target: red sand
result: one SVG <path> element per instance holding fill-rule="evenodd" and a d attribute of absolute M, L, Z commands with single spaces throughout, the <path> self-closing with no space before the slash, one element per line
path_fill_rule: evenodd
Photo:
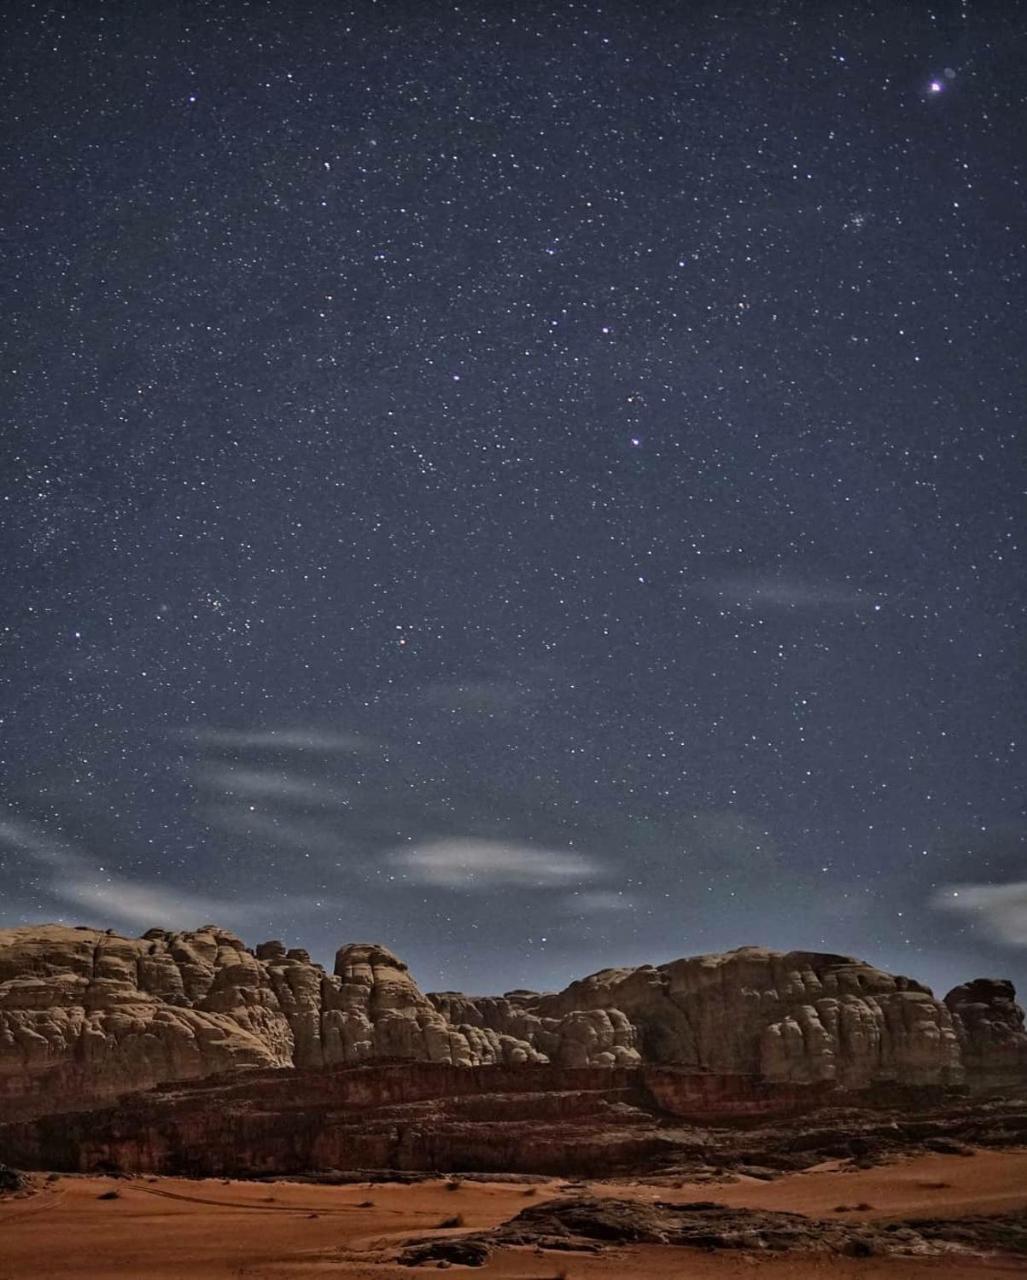
<path fill-rule="evenodd" d="M 464 1183 L 453 1192 L 440 1182 L 329 1187 L 298 1184 L 73 1177 L 47 1184 L 36 1196 L 0 1202 L 0 1280 L 143 1280 L 235 1280 L 408 1280 L 435 1270 L 401 1268 L 377 1247 L 434 1229 L 442 1219 L 459 1213 L 467 1228 L 494 1225 L 561 1189 L 558 1180 L 540 1185 L 530 1201 L 522 1184 Z M 869 1203 L 873 1208 L 846 1217 L 941 1216 L 1027 1207 L 1027 1151 L 981 1152 L 972 1158 L 937 1155 L 851 1174 L 826 1166 L 771 1183 L 748 1180 L 725 1186 L 646 1187 L 630 1183 L 591 1187 L 595 1192 L 649 1199 L 713 1199 L 734 1205 L 791 1210 L 826 1216 L 840 1204 Z M 450 1275 L 550 1280 L 565 1273 L 569 1280 L 735 1280 L 814 1280 L 830 1277 L 888 1280 L 998 1279 L 1027 1273 L 1023 1260 L 855 1259 L 806 1255 L 743 1255 L 646 1246 L 618 1249 L 596 1256 L 516 1249 L 499 1250 L 485 1268 L 450 1268 Z M 100 1201 L 99 1194 L 114 1189 L 119 1198 Z"/>

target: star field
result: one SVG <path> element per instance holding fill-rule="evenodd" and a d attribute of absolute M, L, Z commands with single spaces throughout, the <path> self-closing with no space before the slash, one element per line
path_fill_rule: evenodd
<path fill-rule="evenodd" d="M 8 137 L 0 154 L 6 248 L 3 355 L 9 390 L 2 449 L 0 925 L 53 918 L 130 930 L 219 921 L 247 938 L 283 937 L 325 960 L 342 941 L 373 937 L 395 948 L 427 987 L 551 986 L 592 969 L 755 943 L 853 953 L 945 988 L 981 974 L 1027 979 L 1027 865 L 1018 761 L 1022 504 L 1025 30 L 1005 3 L 509 3 L 112 6 L 85 0 L 65 11 L 26 2 L 12 16 L 2 74 Z"/>

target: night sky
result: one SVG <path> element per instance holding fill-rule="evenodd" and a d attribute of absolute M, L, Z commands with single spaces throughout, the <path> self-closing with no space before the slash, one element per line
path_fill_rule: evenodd
<path fill-rule="evenodd" d="M 1027 18 L 1012 0 L 611 3 L 23 3 L 9 6 L 4 34 L 2 515 L 0 925 L 55 919 L 127 930 L 221 922 L 252 943 L 276 936 L 327 961 L 341 942 L 373 938 L 396 949 L 426 988 L 552 987 L 597 968 L 753 944 L 853 953 L 941 988 L 981 974 L 1027 981 L 1027 868 L 1019 767 L 1022 473 L 1016 447 L 1025 403 Z"/>

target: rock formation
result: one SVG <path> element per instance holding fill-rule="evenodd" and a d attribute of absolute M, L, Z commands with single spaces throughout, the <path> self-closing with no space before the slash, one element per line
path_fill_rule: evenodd
<path fill-rule="evenodd" d="M 141 939 L 127 939 L 111 933 L 58 926 L 35 926 L 0 932 L 0 1114 L 7 1116 L 73 1109 L 166 1081 L 192 1079 L 245 1067 L 289 1065 L 292 1036 L 262 967 L 233 935 L 212 928 L 189 934 L 170 934 L 155 929 Z"/>
<path fill-rule="evenodd" d="M 951 1014 L 960 1042 L 964 1066 L 971 1079 L 983 1088 L 1022 1084 L 1027 1080 L 1027 1035 L 1024 1012 L 1015 1001 L 1015 990 L 1012 983 L 1004 980 L 978 979 L 952 989 L 944 999 Z"/>
<path fill-rule="evenodd" d="M 733 1207 L 711 1201 L 641 1203 L 637 1200 L 578 1194 L 532 1204 L 498 1227 L 451 1236 L 432 1235 L 410 1240 L 396 1259 L 401 1266 L 485 1266 L 494 1247 L 512 1246 L 592 1253 L 642 1243 L 700 1248 L 708 1253 L 720 1250 L 781 1254 L 789 1252 L 858 1258 L 889 1256 L 921 1258 L 943 1255 L 957 1268 L 967 1252 L 1006 1255 L 1014 1268 L 1027 1254 L 1027 1215 L 1015 1210 L 1002 1215 L 955 1218 L 844 1222 L 835 1217 L 817 1219 L 801 1213 Z M 681 1260 L 681 1275 L 692 1271 L 687 1260 Z"/>
<path fill-rule="evenodd" d="M 917 981 L 891 975 L 850 957 L 804 952 L 779 953 L 749 946 L 724 954 L 698 956 L 658 966 L 605 970 L 574 983 L 560 994 L 536 997 L 520 1007 L 548 1021 L 588 1012 L 619 1010 L 635 1030 L 643 1059 L 717 1073 L 742 1073 L 777 1082 L 829 1081 L 850 1090 L 887 1082 L 920 1085 L 955 1085 L 964 1081 L 960 1042 L 948 1008 Z"/>
<path fill-rule="evenodd" d="M 471 998 L 458 993 L 422 994 L 401 961 L 381 945 L 353 944 L 340 949 L 331 975 L 304 952 L 269 941 L 250 951 L 235 935 L 213 926 L 179 934 L 155 928 L 136 940 L 97 930 L 50 925 L 0 931 L 0 1120 L 80 1109 L 158 1084 L 256 1068 L 312 1068 L 388 1059 L 420 1060 L 459 1067 L 551 1063 L 565 1069 L 628 1068 L 647 1062 L 783 1085 L 820 1084 L 850 1089 L 897 1082 L 906 1085 L 1018 1084 L 1027 1078 L 1027 1034 L 1010 983 L 980 981 L 952 991 L 944 1003 L 915 981 L 890 975 L 851 958 L 802 952 L 783 954 L 752 948 L 640 968 L 603 970 L 554 995 L 517 991 L 502 997 Z"/>
<path fill-rule="evenodd" d="M 328 1179 L 361 1180 L 358 1170 L 462 1172 L 602 1176 L 652 1173 L 716 1179 L 728 1168 L 764 1179 L 833 1159 L 868 1163 L 906 1151 L 966 1151 L 968 1147 L 1021 1147 L 1027 1134 L 1027 1098 L 951 1099 L 931 1090 L 895 1090 L 892 1098 L 839 1096 L 828 1087 L 760 1084 L 749 1077 L 700 1075 L 672 1067 L 568 1068 L 549 1063 L 471 1067 L 409 1061 L 322 1068 L 241 1072 L 202 1081 L 172 1084 L 124 1097 L 115 1106 L 0 1124 L 0 1161 L 26 1169 L 217 1176 L 331 1172 Z"/>
<path fill-rule="evenodd" d="M 481 1025 L 453 1026 L 417 988 L 403 963 L 384 947 L 358 943 L 340 949 L 332 976 L 305 953 L 271 941 L 250 952 L 236 936 L 212 925 L 185 934 L 153 929 L 137 940 L 87 928 L 31 926 L 0 932 L 0 1118 L 82 1108 L 165 1081 L 188 1080 L 243 1068 L 326 1066 L 388 1057 L 467 1065 L 546 1060 L 530 1043 Z"/>
<path fill-rule="evenodd" d="M 625 1014 L 616 1007 L 572 1008 L 557 1014 L 540 1013 L 537 1005 L 543 998 L 531 993 L 511 993 L 506 996 L 472 998 L 456 992 L 429 993 L 428 999 L 451 1024 L 509 1038 L 520 1044 L 526 1044 L 545 1060 L 569 1067 L 637 1065 L 641 1061 L 635 1028 Z"/>

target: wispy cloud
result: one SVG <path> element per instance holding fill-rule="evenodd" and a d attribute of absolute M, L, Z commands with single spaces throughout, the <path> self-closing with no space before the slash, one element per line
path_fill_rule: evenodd
<path fill-rule="evenodd" d="M 687 588 L 688 593 L 734 607 L 741 607 L 758 612 L 762 610 L 809 610 L 835 608 L 865 608 L 873 604 L 874 596 L 849 585 L 774 574 L 732 575 L 706 581 Z"/>
<path fill-rule="evenodd" d="M 9 849 L 45 867 L 60 871 L 70 871 L 80 866 L 88 867 L 89 863 L 80 857 L 68 843 L 60 838 L 52 837 L 37 827 L 18 818 L 6 814 L 0 816 L 0 845 Z"/>
<path fill-rule="evenodd" d="M 219 764 L 208 767 L 201 775 L 203 783 L 225 794 L 265 800 L 290 800 L 321 807 L 345 807 L 349 802 L 349 796 L 341 789 L 316 779 L 298 777 L 281 770 L 257 769 Z"/>
<path fill-rule="evenodd" d="M 201 816 L 222 832 L 274 849 L 286 848 L 326 857 L 337 857 L 346 846 L 340 830 L 350 810 L 352 795 L 339 781 L 340 756 L 382 753 L 381 745 L 364 736 L 309 727 L 239 730 L 208 727 L 191 729 L 180 734 L 197 747 L 197 757 L 189 770 L 201 798 Z"/>
<path fill-rule="evenodd" d="M 219 898 L 196 894 L 161 882 L 127 878 L 112 873 L 64 839 L 52 837 L 38 827 L 8 815 L 0 816 L 0 845 L 33 862 L 50 874 L 41 888 L 46 895 L 67 908 L 88 911 L 98 919 L 136 928 L 158 926 L 181 930 L 212 922 L 225 925 L 243 924 L 254 917 L 287 907 L 296 909 L 315 905 L 312 899 L 283 895 L 273 901 Z"/>
<path fill-rule="evenodd" d="M 596 879 L 604 870 L 595 859 L 577 852 L 544 850 L 527 845 L 468 838 L 449 838 L 422 843 L 407 849 L 393 851 L 388 857 L 393 866 L 404 869 L 410 879 L 427 885 L 455 889 L 488 889 L 503 885 L 543 888 Z"/>
<path fill-rule="evenodd" d="M 218 749 L 324 753 L 358 753 L 379 750 L 379 744 L 361 735 L 307 727 L 276 728 L 237 730 L 209 727 L 197 727 L 180 731 L 179 735 L 202 745 Z"/>
<path fill-rule="evenodd" d="M 64 903 L 134 927 L 160 926 L 175 929 L 195 928 L 204 923 L 237 924 L 250 918 L 254 905 L 193 894 L 167 886 L 140 882 L 96 872 L 93 876 L 67 879 L 52 887 L 54 894 Z"/>
<path fill-rule="evenodd" d="M 932 905 L 947 910 L 973 916 L 981 920 L 992 936 L 1001 941 L 1016 946 L 1027 946 L 1027 881 L 1002 884 L 960 884 L 945 886 L 933 896 Z"/>

